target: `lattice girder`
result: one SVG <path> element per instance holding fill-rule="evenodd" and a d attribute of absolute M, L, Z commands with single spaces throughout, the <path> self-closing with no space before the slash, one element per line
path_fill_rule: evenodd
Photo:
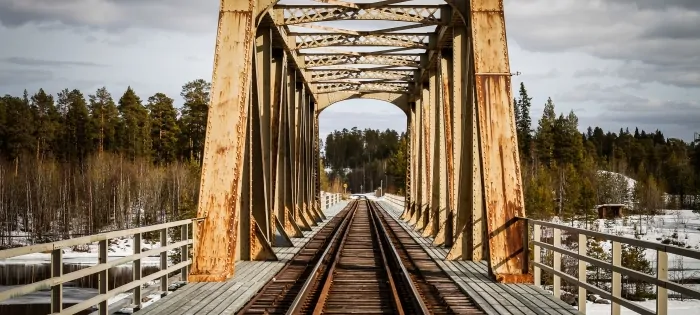
<path fill-rule="evenodd" d="M 347 7 L 327 5 L 323 6 L 307 5 L 275 5 L 274 10 L 275 23 L 278 25 L 291 25 L 303 23 L 345 20 L 381 20 L 420 23 L 426 25 L 445 25 L 450 21 L 445 22 L 440 18 L 446 11 L 450 10 L 449 5 L 396 5 L 373 8 L 361 8 L 357 9 Z"/>
<path fill-rule="evenodd" d="M 420 67 L 420 56 L 416 55 L 383 55 L 379 54 L 373 55 L 362 55 L 358 56 L 338 54 L 320 54 L 316 55 L 308 54 L 300 54 L 304 59 L 306 68 L 321 66 L 328 66 L 346 64 L 352 64 L 356 65 L 360 64 L 375 65 L 387 65 L 409 67 Z"/>
<path fill-rule="evenodd" d="M 385 46 L 402 47 L 420 49 L 428 49 L 428 40 L 430 35 L 424 34 L 404 34 L 400 33 L 392 34 L 351 35 L 345 34 L 324 34 L 315 33 L 311 34 L 301 34 L 296 37 L 302 41 L 296 43 L 296 50 L 333 46 Z"/>
<path fill-rule="evenodd" d="M 326 70 L 322 71 L 315 71 L 311 72 L 312 82 L 316 82 L 332 80 L 347 79 L 379 79 L 403 81 L 413 81 L 413 76 L 415 72 L 412 70 L 365 70 L 355 71 L 343 70 L 339 71 L 333 70 Z"/>
<path fill-rule="evenodd" d="M 373 92 L 384 92 L 405 93 L 409 93 L 411 87 L 409 83 L 359 83 L 337 82 L 339 83 L 324 83 L 316 85 L 316 93 L 328 93 L 342 91 Z"/>

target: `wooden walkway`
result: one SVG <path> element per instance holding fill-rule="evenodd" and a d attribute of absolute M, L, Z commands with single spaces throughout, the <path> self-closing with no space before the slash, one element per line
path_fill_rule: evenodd
<path fill-rule="evenodd" d="M 242 308 L 277 272 L 281 270 L 292 257 L 334 216 L 347 205 L 348 201 L 342 201 L 324 212 L 328 218 L 310 231 L 304 232 L 304 238 L 291 238 L 295 247 L 274 248 L 275 252 L 280 260 L 259 262 L 243 261 L 236 262 L 235 266 L 236 270 L 234 277 L 225 282 L 209 283 L 196 283 L 188 284 L 178 290 L 173 292 L 151 305 L 142 309 L 134 314 L 165 314 L 169 315 L 188 314 L 210 314 L 214 315 L 225 314 L 233 314 Z"/>
<path fill-rule="evenodd" d="M 423 248 L 460 287 L 484 312 L 490 315 L 544 315 L 581 314 L 576 307 L 568 305 L 551 294 L 533 285 L 523 284 L 505 284 L 497 283 L 488 276 L 488 268 L 485 261 L 478 262 L 472 261 L 445 261 L 448 251 L 445 247 L 437 247 L 432 244 L 432 239 L 423 237 L 407 224 L 399 219 L 402 210 L 392 203 L 385 201 L 378 201 L 383 207 Z"/>

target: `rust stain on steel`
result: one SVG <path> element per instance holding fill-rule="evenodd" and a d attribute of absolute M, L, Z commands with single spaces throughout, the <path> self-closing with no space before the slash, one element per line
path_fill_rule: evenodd
<path fill-rule="evenodd" d="M 445 142 L 446 146 L 445 150 L 447 171 L 446 177 L 448 188 L 448 197 L 447 204 L 452 208 L 454 201 L 454 161 L 453 146 L 451 105 L 450 85 L 447 66 L 441 66 L 441 70 L 443 102 L 443 112 L 444 126 Z M 452 234 L 445 237 L 452 239 Z M 455 209 L 449 209 L 450 212 L 455 211 Z"/>
<path fill-rule="evenodd" d="M 248 93 L 251 86 L 251 74 L 252 46 L 254 35 L 254 12 L 256 1 L 250 0 L 246 3 L 239 1 L 221 1 L 212 84 L 212 99 L 209 111 L 200 189 L 200 202 L 198 208 L 198 217 L 206 217 L 201 230 L 189 280 L 193 282 L 226 280 L 234 274 L 234 261 L 237 239 L 238 209 L 242 163 L 242 156 L 246 132 Z M 235 132 L 229 131 L 230 125 L 235 125 Z M 232 170 L 229 163 L 232 159 L 234 163 Z"/>
<path fill-rule="evenodd" d="M 489 263 L 497 281 L 517 282 L 528 277 L 521 276 L 523 259 L 522 236 L 522 224 L 515 224 L 515 216 L 525 216 L 518 154 L 515 133 L 515 124 L 512 106 L 510 75 L 502 0 L 472 0 L 470 21 L 474 46 L 474 52 L 481 148 L 483 179 L 486 208 L 487 229 L 489 240 Z"/>

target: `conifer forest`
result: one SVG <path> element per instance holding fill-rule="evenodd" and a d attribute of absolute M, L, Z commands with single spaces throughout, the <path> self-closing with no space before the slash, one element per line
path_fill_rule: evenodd
<path fill-rule="evenodd" d="M 0 97 L 0 248 L 10 246 L 12 237 L 24 236 L 30 244 L 81 235 L 152 224 L 195 216 L 199 174 L 205 137 L 210 84 L 202 79 L 185 83 L 179 96 L 158 93 L 147 97 L 130 88 L 125 91 L 112 91 L 105 87 L 95 91 L 63 90 L 54 95 L 41 90 Z M 540 218 L 555 216 L 568 217 L 587 215 L 596 204 L 634 202 L 636 211 L 651 213 L 661 209 L 700 209 L 700 144 L 666 137 L 660 130 L 604 130 L 597 126 L 579 127 L 575 112 L 557 113 L 553 99 L 548 99 L 541 114 L 530 112 L 531 100 L 523 84 L 515 93 L 514 104 L 527 215 Z M 348 193 L 372 191 L 380 186 L 390 193 L 404 194 L 407 159 L 407 135 L 395 130 L 354 129 L 335 130 L 323 139 L 320 163 L 322 191 L 343 192 L 342 184 L 348 183 Z M 630 190 L 626 179 L 615 174 L 622 174 L 637 181 Z M 180 108 L 174 107 L 176 96 L 184 102 Z"/>

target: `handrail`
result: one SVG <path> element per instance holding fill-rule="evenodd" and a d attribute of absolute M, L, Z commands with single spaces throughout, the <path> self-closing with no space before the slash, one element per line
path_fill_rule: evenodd
<path fill-rule="evenodd" d="M 579 291 L 579 311 L 586 314 L 585 297 L 587 291 L 595 292 L 603 298 L 611 300 L 611 311 L 613 315 L 619 315 L 621 305 L 640 314 L 668 314 L 668 308 L 667 299 L 669 290 L 700 300 L 700 291 L 691 288 L 668 280 L 668 253 L 690 258 L 700 259 L 700 251 L 679 247 L 666 245 L 632 238 L 593 231 L 550 222 L 521 217 L 516 218 L 533 226 L 533 238 L 532 242 L 534 251 L 533 259 L 534 279 L 536 287 L 541 285 L 541 270 L 553 274 L 554 294 L 559 299 L 561 279 L 578 287 Z M 656 277 L 631 269 L 621 266 L 621 243 L 657 251 Z M 621 297 L 621 274 L 647 283 L 656 286 L 657 303 L 654 311 Z M 586 274 L 587 264 L 611 270 L 612 274 L 612 293 L 604 290 L 587 283 Z M 587 256 L 587 236 L 612 241 L 612 263 Z M 575 277 L 565 273 L 561 269 L 561 254 L 577 259 L 579 266 L 579 276 Z M 579 235 L 579 243 L 578 252 L 567 249 L 561 247 L 561 230 Z M 554 252 L 553 266 L 549 266 L 540 262 L 541 248 Z M 553 228 L 553 244 L 542 242 L 541 237 L 541 227 Z M 529 241 L 529 234 L 524 240 Z M 525 229 L 526 234 L 530 229 Z"/>
<path fill-rule="evenodd" d="M 13 288 L 0 293 L 0 302 L 6 300 L 41 290 L 51 288 L 51 308 L 52 314 L 74 314 L 94 305 L 99 305 L 99 314 L 108 314 L 107 300 L 115 295 L 134 289 L 133 301 L 138 310 L 141 306 L 141 285 L 160 278 L 162 291 L 167 295 L 168 287 L 168 274 L 180 269 L 183 279 L 186 279 L 192 262 L 189 258 L 189 247 L 196 244 L 197 231 L 198 225 L 205 218 L 195 218 L 124 230 L 108 232 L 49 243 L 9 249 L 0 250 L 0 260 L 30 254 L 51 251 L 51 278 Z M 98 295 L 63 310 L 63 284 L 92 274 L 99 274 Z M 63 248 L 71 246 L 88 244 L 98 242 L 98 263 L 93 266 L 69 273 L 63 274 Z M 108 262 L 108 240 L 125 236 L 134 236 L 134 254 Z M 109 269 L 127 263 L 133 263 L 133 281 L 119 287 L 109 290 L 107 285 Z M 160 271 L 142 278 L 141 259 L 151 256 L 160 256 Z M 141 234 L 156 231 L 160 232 L 160 247 L 145 251 L 141 250 Z M 180 262 L 172 266 L 168 267 L 167 251 L 180 248 Z M 180 240 L 168 245 L 168 228 L 181 227 Z M 193 237 L 188 236 L 191 228 Z"/>

